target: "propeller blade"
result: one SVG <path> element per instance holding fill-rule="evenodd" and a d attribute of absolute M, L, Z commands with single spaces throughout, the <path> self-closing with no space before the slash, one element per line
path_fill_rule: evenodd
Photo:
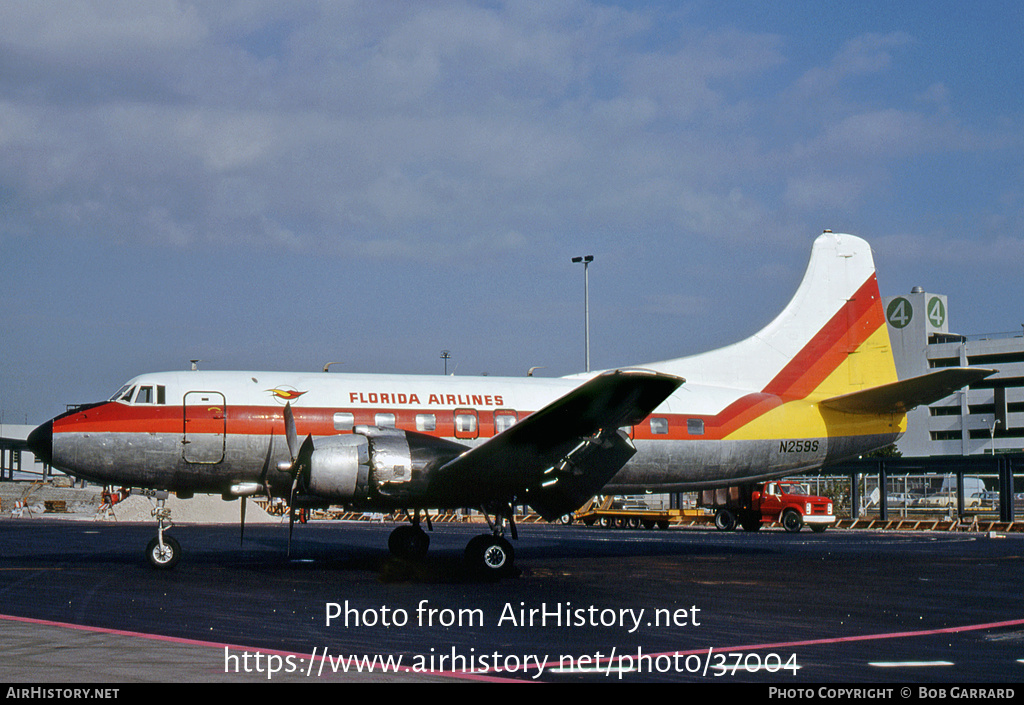
<path fill-rule="evenodd" d="M 284 416 L 286 431 L 286 438 L 290 456 L 294 463 L 299 450 L 294 415 L 289 402 L 285 405 Z"/>
<path fill-rule="evenodd" d="M 292 480 L 289 498 L 289 528 L 287 554 L 290 559 L 292 538 L 296 514 L 296 498 L 300 483 L 300 477 L 304 486 L 308 487 L 308 483 L 311 464 L 311 457 L 314 450 L 313 438 L 311 434 L 307 435 L 300 447 L 295 423 L 294 414 L 289 402 L 285 405 L 284 414 L 287 444 L 292 463 L 288 469 L 292 476 Z"/>

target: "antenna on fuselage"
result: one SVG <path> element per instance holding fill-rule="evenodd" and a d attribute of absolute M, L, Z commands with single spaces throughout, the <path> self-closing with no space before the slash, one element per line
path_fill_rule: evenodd
<path fill-rule="evenodd" d="M 340 364 L 345 364 L 342 362 L 328 362 L 330 363 L 326 363 L 323 367 L 323 372 L 328 372 L 330 366 Z"/>

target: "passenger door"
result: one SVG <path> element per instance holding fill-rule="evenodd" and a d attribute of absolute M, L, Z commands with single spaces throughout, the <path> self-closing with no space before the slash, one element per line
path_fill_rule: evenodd
<path fill-rule="evenodd" d="M 224 458 L 226 438 L 226 421 L 227 413 L 225 396 L 219 392 L 207 391 L 191 391 L 184 395 L 183 457 L 187 462 L 199 464 L 219 464 Z"/>

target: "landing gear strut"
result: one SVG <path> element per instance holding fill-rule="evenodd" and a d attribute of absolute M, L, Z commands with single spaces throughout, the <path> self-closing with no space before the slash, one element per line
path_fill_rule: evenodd
<path fill-rule="evenodd" d="M 182 555 L 182 550 L 179 543 L 172 537 L 164 534 L 172 525 L 170 518 L 171 510 L 165 506 L 168 492 L 159 490 L 156 494 L 156 505 L 151 513 L 157 520 L 157 536 L 150 541 L 146 549 L 146 556 L 153 567 L 160 569 L 170 569 L 177 565 Z"/>

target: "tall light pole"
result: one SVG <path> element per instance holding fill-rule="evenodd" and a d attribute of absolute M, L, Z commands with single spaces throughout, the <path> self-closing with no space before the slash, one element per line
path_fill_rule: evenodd
<path fill-rule="evenodd" d="M 590 372 L 590 346 L 589 323 L 589 291 L 588 266 L 594 259 L 593 255 L 587 255 L 585 256 L 572 258 L 572 263 L 583 263 L 584 267 L 584 282 L 585 304 L 585 371 Z"/>
<path fill-rule="evenodd" d="M 440 356 L 444 361 L 444 375 L 447 376 L 447 367 L 448 361 L 451 357 L 450 350 L 443 350 Z"/>

